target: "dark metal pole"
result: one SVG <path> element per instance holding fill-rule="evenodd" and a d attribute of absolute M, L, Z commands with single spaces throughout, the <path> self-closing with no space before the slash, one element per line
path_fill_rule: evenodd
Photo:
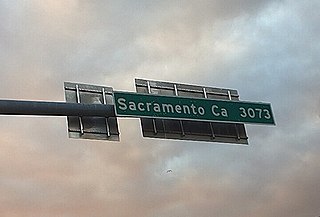
<path fill-rule="evenodd" d="M 114 105 L 96 104 L 69 103 L 61 102 L 55 102 L 33 101 L 6 100 L 0 100 L 0 115 L 32 115 L 55 116 L 90 116 L 111 117 L 115 117 Z"/>

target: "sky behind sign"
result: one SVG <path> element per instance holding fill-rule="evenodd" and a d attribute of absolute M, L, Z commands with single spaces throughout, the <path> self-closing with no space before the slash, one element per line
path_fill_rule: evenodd
<path fill-rule="evenodd" d="M 139 121 L 135 119 L 121 119 L 119 124 L 121 133 L 121 143 L 68 139 L 65 117 L 16 117 L 0 116 L 0 215 L 6 217 L 57 216 L 76 217 L 99 216 L 140 217 L 186 216 L 253 217 L 312 217 L 320 215 L 320 158 L 319 134 L 320 130 L 320 77 L 319 68 L 320 2 L 316 0 L 296 1 L 291 0 L 189 1 L 125 1 L 79 1 L 75 0 L 63 1 L 14 1 L 0 0 L 0 98 L 15 99 L 64 101 L 63 82 L 68 81 L 110 86 L 117 90 L 134 91 L 134 77 L 237 89 L 242 100 L 271 102 L 277 123 L 275 127 L 248 125 L 249 146 L 148 139 L 142 139 Z"/>

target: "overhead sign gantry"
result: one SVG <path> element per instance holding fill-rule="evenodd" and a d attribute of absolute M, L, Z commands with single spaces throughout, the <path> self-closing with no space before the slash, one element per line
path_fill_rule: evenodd
<path fill-rule="evenodd" d="M 67 116 L 69 137 L 74 138 L 93 139 L 119 141 L 119 133 L 117 117 L 137 117 L 141 119 L 142 132 L 144 137 L 171 139 L 232 143 L 241 144 L 249 144 L 244 124 L 258 124 L 275 125 L 274 117 L 270 103 L 240 101 L 237 90 L 221 88 L 208 87 L 176 83 L 141 79 L 135 79 L 136 92 L 113 91 L 113 87 L 100 86 L 67 82 L 64 85 L 66 102 L 47 102 L 8 100 L 0 100 L 0 115 L 35 115 L 58 116 Z"/>

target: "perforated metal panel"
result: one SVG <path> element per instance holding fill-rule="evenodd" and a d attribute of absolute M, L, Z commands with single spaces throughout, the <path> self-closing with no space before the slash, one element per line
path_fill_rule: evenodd
<path fill-rule="evenodd" d="M 70 138 L 93 139 L 104 140 L 119 141 L 119 133 L 117 121 L 117 117 L 89 117 L 67 116 L 68 128 L 69 136 Z M 65 95 L 66 101 L 72 103 L 97 104 L 114 104 L 113 99 L 113 88 L 111 87 L 99 86 L 66 82 L 64 83 Z"/>
<path fill-rule="evenodd" d="M 143 136 L 145 137 L 169 139 L 192 140 L 198 141 L 217 142 L 243 144 L 248 144 L 248 139 L 244 124 L 223 123 L 217 122 L 211 122 L 179 120 L 143 118 L 140 118 L 141 122 Z M 196 98 L 203 98 L 239 101 L 239 96 L 237 90 L 231 89 L 208 87 L 166 82 L 141 79 L 134 79 L 137 93 L 156 94 L 170 96 L 182 96 Z"/>

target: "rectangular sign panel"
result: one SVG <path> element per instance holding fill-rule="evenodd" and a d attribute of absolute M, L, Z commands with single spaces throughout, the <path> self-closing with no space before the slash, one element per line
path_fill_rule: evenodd
<path fill-rule="evenodd" d="M 115 109 L 118 116 L 124 116 L 146 117 L 157 118 L 165 118 L 187 120 L 210 121 L 228 122 L 237 123 L 275 124 L 271 106 L 269 103 L 259 103 L 239 101 L 232 101 L 218 100 L 172 96 L 164 96 L 148 94 L 144 94 L 125 92 L 114 92 Z"/>
<path fill-rule="evenodd" d="M 143 137 L 169 139 L 174 139 L 190 141 L 218 142 L 221 143 L 248 144 L 248 136 L 247 138 L 245 127 L 243 123 L 227 123 L 211 121 L 188 120 L 164 118 L 157 118 L 141 117 L 140 120 Z M 135 81 L 136 92 L 142 94 L 150 94 L 164 96 L 175 96 L 193 98 L 199 98 L 219 100 L 226 100 L 239 101 L 239 95 L 237 90 L 233 89 L 195 85 L 162 81 L 149 80 L 136 78 Z"/>
<path fill-rule="evenodd" d="M 86 116 L 82 117 L 78 116 L 67 116 L 69 138 L 73 138 L 90 139 L 107 140 L 114 141 L 119 141 L 119 132 L 118 125 L 116 117 L 98 117 Z M 94 85 L 66 82 L 64 83 L 65 95 L 66 101 L 70 103 L 95 104 L 106 104 L 113 105 L 113 96 L 112 98 L 113 89 L 112 87 L 98 86 Z"/>

